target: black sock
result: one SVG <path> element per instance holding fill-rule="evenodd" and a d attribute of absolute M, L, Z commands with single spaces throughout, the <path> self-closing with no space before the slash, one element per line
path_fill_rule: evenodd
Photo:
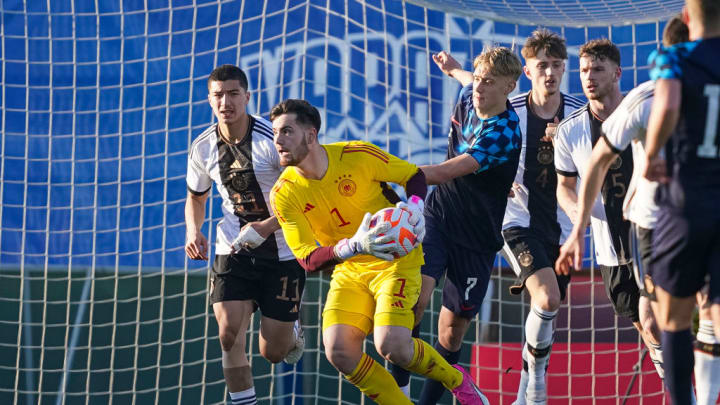
<path fill-rule="evenodd" d="M 420 397 L 419 405 L 435 405 L 442 397 L 446 390 L 444 386 L 438 381 L 431 379 L 426 379 Z M 452 352 L 443 347 L 439 342 L 436 342 L 434 347 L 439 353 L 445 359 L 452 365 L 458 363 L 461 351 Z"/>
<path fill-rule="evenodd" d="M 410 372 L 402 367 L 392 364 L 391 367 L 391 373 L 399 387 L 403 387 L 409 384 L 410 380 Z M 416 325 L 412 330 L 412 337 L 419 338 L 420 334 L 420 325 Z"/>
<path fill-rule="evenodd" d="M 663 355 L 665 374 L 665 384 L 671 397 L 673 405 L 691 405 L 692 391 L 691 378 L 693 371 L 694 364 L 693 345 L 692 347 L 693 338 L 689 329 L 676 332 L 662 331 L 662 339 Z"/>

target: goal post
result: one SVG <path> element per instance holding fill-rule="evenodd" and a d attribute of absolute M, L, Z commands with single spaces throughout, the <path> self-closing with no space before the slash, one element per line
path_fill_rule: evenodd
<path fill-rule="evenodd" d="M 682 1 L 667 1 L 627 2 L 620 8 L 634 17 L 617 20 L 614 13 L 593 13 L 595 20 L 544 15 L 541 1 L 502 1 L 523 11 L 485 10 L 493 2 L 459 1 L 206 0 L 30 1 L 9 0 L 0 5 L 2 33 L 0 191 L 0 404 L 222 404 L 226 399 L 216 322 L 208 303 L 210 263 L 189 261 L 183 252 L 187 151 L 193 139 L 214 120 L 207 102 L 207 77 L 214 67 L 226 63 L 240 65 L 249 76 L 251 97 L 249 112 L 267 116 L 271 106 L 288 97 L 305 98 L 320 109 L 323 122 L 321 142 L 364 139 L 416 164 L 438 163 L 445 158 L 450 114 L 460 85 L 441 75 L 429 55 L 448 49 L 466 68 L 486 44 L 519 47 L 539 21 L 566 37 L 570 53 L 562 90 L 581 97 L 576 49 L 589 38 L 606 37 L 617 43 L 622 53 L 623 92 L 648 79 L 647 55 L 658 46 L 664 20 Z M 640 344 L 632 326 L 614 317 L 595 270 L 575 277 L 559 317 L 549 376 L 558 390 L 550 391 L 552 403 L 623 403 L 633 363 L 640 360 Z M 329 275 L 309 275 L 301 312 L 307 341 L 305 354 L 298 366 L 271 365 L 258 354 L 258 316 L 247 338 L 255 384 L 261 404 L 351 404 L 367 402 L 325 359 L 320 328 L 323 301 L 329 285 Z M 506 294 L 513 276 L 499 258 L 485 306 L 467 334 L 462 363 L 471 367 L 481 386 L 505 404 L 512 396 L 527 301 Z M 655 403 L 659 389 L 645 383 L 657 377 L 643 368 L 627 403 Z M 203 232 L 212 243 L 221 213 L 218 194 L 213 187 Z M 437 338 L 438 290 L 424 319 L 421 336 L 431 343 Z M 413 375 L 412 394 L 417 399 L 422 381 Z M 574 7 L 558 0 L 551 3 L 570 14 Z M 522 77 L 517 91 L 529 91 L 529 81 Z M 576 2 L 596 6 L 605 0 Z M 538 18 L 527 15 L 531 3 Z M 366 350 L 375 354 L 370 339 Z"/>

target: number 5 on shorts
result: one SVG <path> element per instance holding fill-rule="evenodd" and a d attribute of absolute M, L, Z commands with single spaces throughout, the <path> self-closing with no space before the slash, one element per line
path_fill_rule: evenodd
<path fill-rule="evenodd" d="M 477 277 L 470 277 L 468 278 L 467 279 L 467 283 L 468 285 L 465 291 L 465 301 L 469 301 L 469 295 L 470 291 L 477 283 Z"/>

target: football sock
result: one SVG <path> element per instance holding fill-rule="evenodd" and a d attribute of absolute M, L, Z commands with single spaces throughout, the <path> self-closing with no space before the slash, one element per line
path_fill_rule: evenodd
<path fill-rule="evenodd" d="M 378 404 L 383 405 L 408 404 L 412 405 L 412 403 L 399 388 L 392 376 L 385 368 L 366 354 L 364 352 L 361 360 L 351 374 L 344 376 L 348 381 L 360 389 L 362 393 Z"/>
<path fill-rule="evenodd" d="M 527 358 L 528 354 L 526 345 L 523 345 L 522 355 L 523 367 L 521 371 L 520 379 L 518 387 L 517 396 L 515 400 L 511 405 L 526 405 L 525 397 L 527 389 L 529 377 L 528 370 L 528 365 Z"/>
<path fill-rule="evenodd" d="M 663 358 L 662 347 L 660 343 L 654 344 L 656 343 L 648 343 L 652 348 L 653 350 L 649 352 L 652 361 L 658 375 L 662 379 L 664 379 L 664 371 Z"/>
<path fill-rule="evenodd" d="M 409 394 L 410 372 L 404 368 L 394 364 L 391 364 L 391 370 L 392 374 L 401 390 L 407 394 Z M 416 325 L 412 331 L 412 337 L 419 338 L 420 332 L 420 325 Z"/>
<path fill-rule="evenodd" d="M 695 365 L 694 369 L 695 375 L 695 381 L 698 405 L 714 405 L 717 401 L 720 390 L 720 341 L 715 337 L 713 327 L 713 322 L 709 320 L 700 320 L 695 347 Z"/>
<path fill-rule="evenodd" d="M 446 386 L 450 389 L 458 386 L 462 381 L 462 373 L 450 366 L 457 363 L 460 357 L 460 350 L 453 352 L 446 349 L 437 341 L 433 348 L 423 341 L 426 356 L 430 353 L 437 364 L 435 368 L 441 363 L 458 373 L 452 373 L 454 380 L 451 384 L 446 385 L 435 379 L 428 378 L 424 383 L 420 398 L 419 405 L 435 405 L 445 392 Z M 428 374 L 420 373 L 419 374 L 427 375 Z"/>
<path fill-rule="evenodd" d="M 664 349 L 663 357 L 664 359 L 665 383 L 671 398 L 674 405 L 690 405 L 692 402 L 692 392 L 691 377 L 693 369 L 693 360 L 692 335 L 689 329 L 675 332 L 667 331 L 662 331 L 662 346 Z"/>
<path fill-rule="evenodd" d="M 253 386 L 249 389 L 238 392 L 230 392 L 229 394 L 231 401 L 231 405 L 256 405 L 257 403 L 256 394 Z"/>
<path fill-rule="evenodd" d="M 547 400 L 545 377 L 545 371 L 549 358 L 551 347 L 553 340 L 553 321 L 558 311 L 546 311 L 534 305 L 532 305 L 525 324 L 526 343 L 528 368 L 528 383 L 526 393 L 526 401 L 531 403 L 536 402 L 543 402 Z"/>

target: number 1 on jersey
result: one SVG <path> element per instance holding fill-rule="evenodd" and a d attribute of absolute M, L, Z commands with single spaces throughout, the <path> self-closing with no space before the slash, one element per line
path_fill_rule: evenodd
<path fill-rule="evenodd" d="M 334 214 L 336 215 L 340 222 L 337 226 L 342 227 L 350 224 L 350 222 L 347 222 L 340 214 L 337 208 L 335 208 L 330 211 L 331 214 L 335 213 Z"/>
<path fill-rule="evenodd" d="M 704 89 L 704 95 L 708 97 L 708 105 L 703 143 L 697 148 L 697 156 L 704 158 L 716 158 L 718 155 L 718 147 L 716 144 L 718 125 L 718 116 L 720 113 L 720 85 L 714 84 L 707 84 Z"/>

